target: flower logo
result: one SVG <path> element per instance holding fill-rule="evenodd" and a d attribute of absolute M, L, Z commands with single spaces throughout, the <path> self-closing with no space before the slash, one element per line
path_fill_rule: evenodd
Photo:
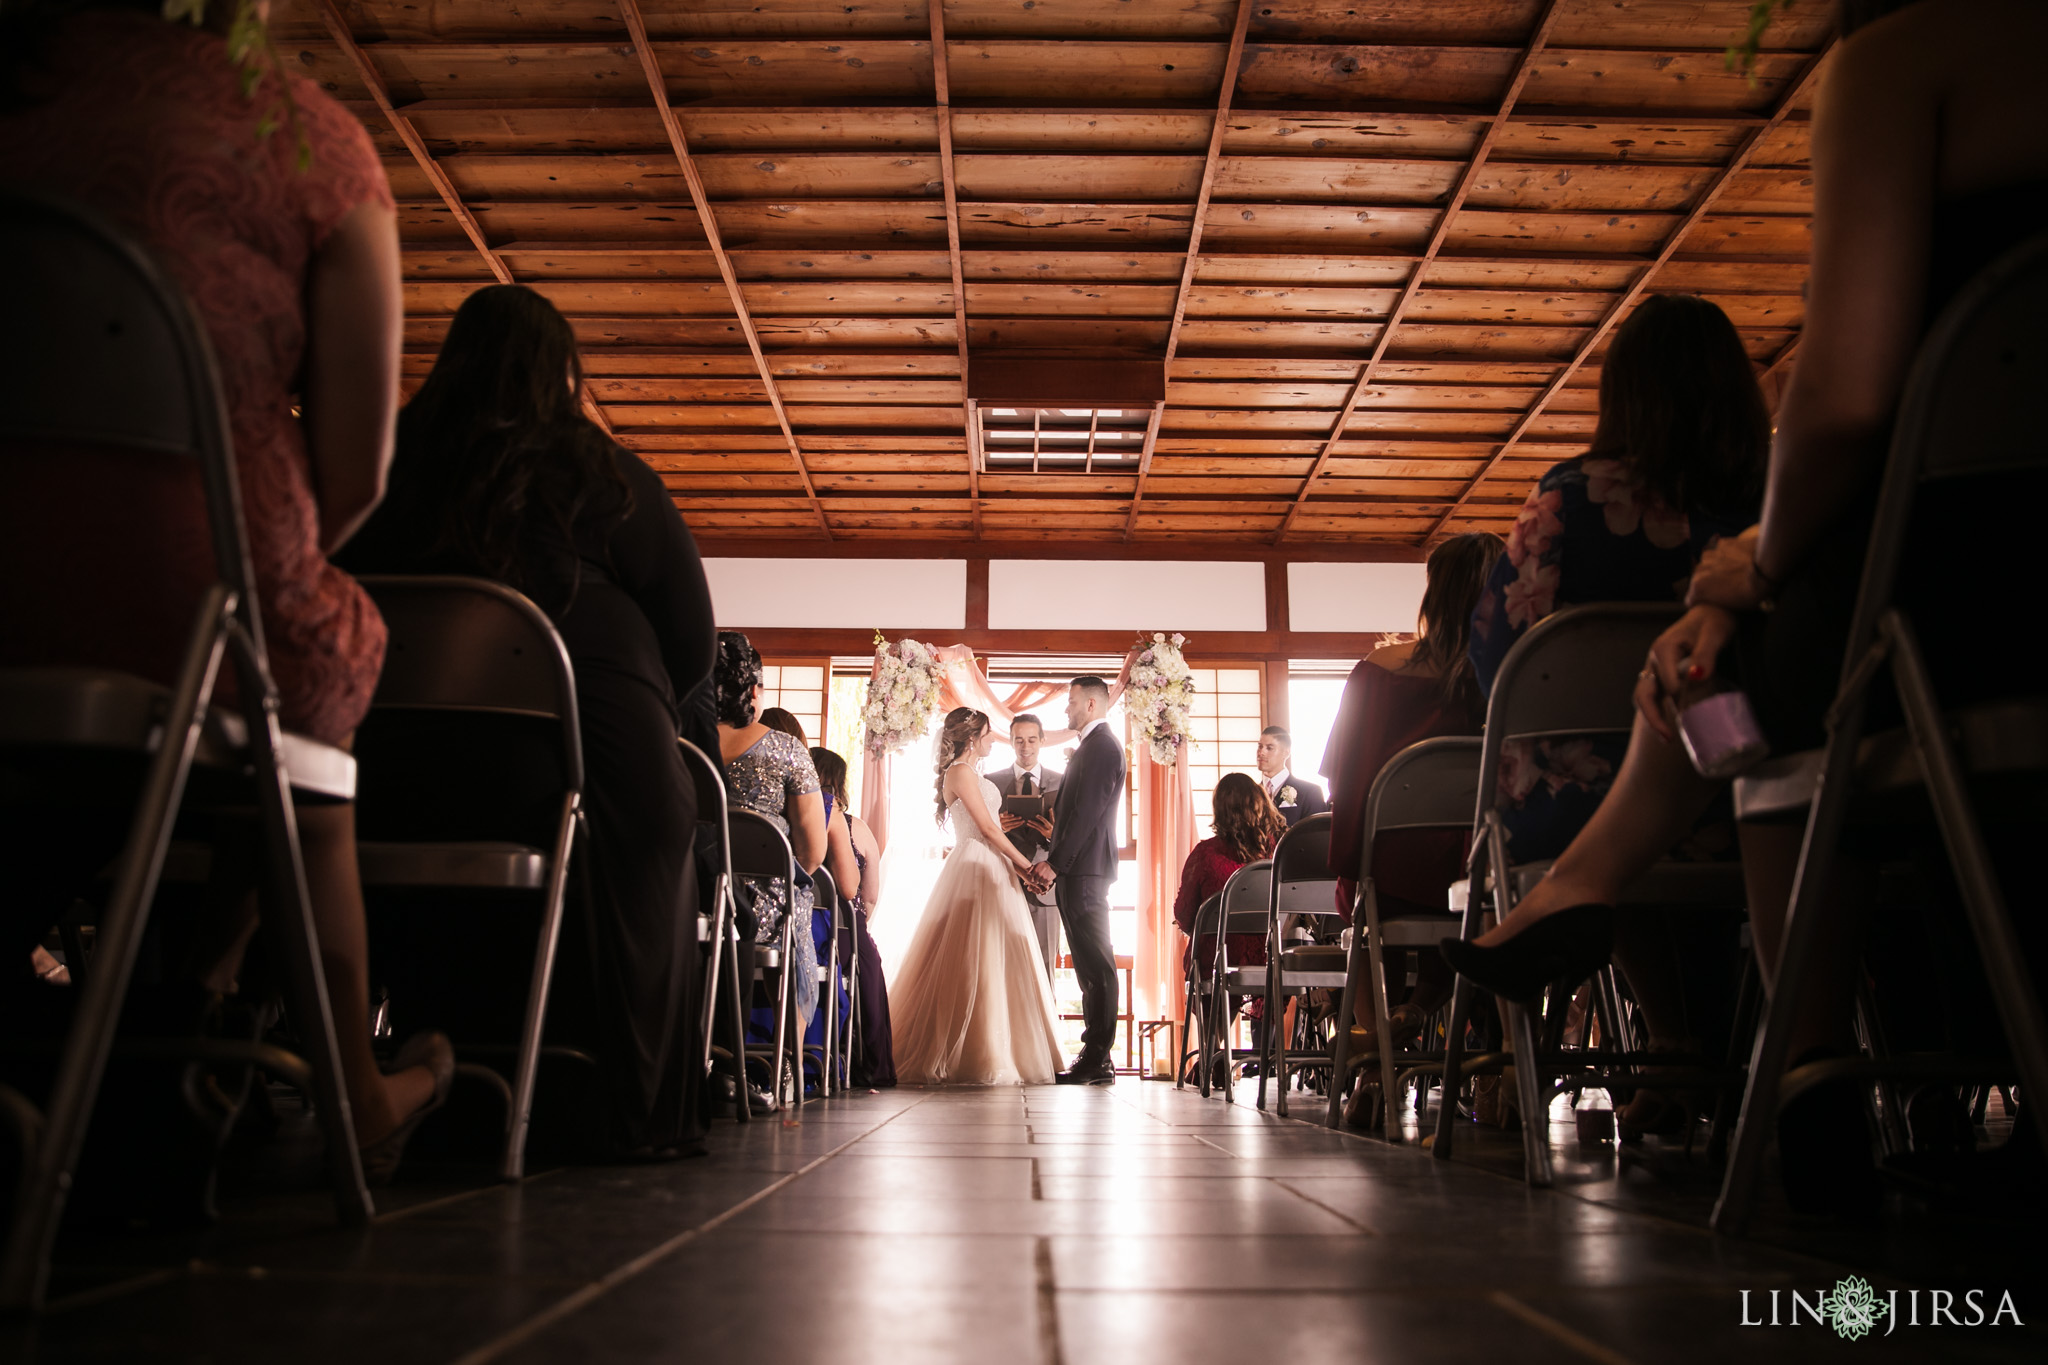
<path fill-rule="evenodd" d="M 1830 1325 L 1843 1340 L 1859 1340 L 1874 1328 L 1889 1310 L 1869 1283 L 1861 1277 L 1851 1276 L 1839 1279 L 1832 1292 L 1823 1298 L 1821 1307 Z"/>

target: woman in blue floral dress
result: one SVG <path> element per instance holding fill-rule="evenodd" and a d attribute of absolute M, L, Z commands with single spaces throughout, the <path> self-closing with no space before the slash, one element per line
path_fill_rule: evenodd
<path fill-rule="evenodd" d="M 1524 632 L 1560 607 L 1598 602 L 1678 601 L 1708 544 L 1750 526 L 1758 514 L 1770 420 L 1741 339 L 1719 307 L 1694 296 L 1651 296 L 1618 331 L 1602 368 L 1598 425 L 1589 452 L 1550 468 L 1526 502 L 1474 613 L 1469 650 L 1478 681 L 1489 695 L 1504 658 Z M 1630 916 L 1616 922 L 1614 956 L 1644 1016 L 1652 1052 L 1719 1053 L 1732 1020 L 1735 924 L 1728 915 Z M 1504 745 L 1497 797 L 1516 862 L 1554 858 L 1566 848 L 1603 800 L 1627 750 L 1627 734 L 1510 741 Z M 1685 1134 L 1698 1116 L 1688 1100 L 1642 1089 L 1616 1117 L 1622 1139 Z M 1708 858 L 1733 851 L 1724 803 L 1704 816 L 1681 855 Z"/>
<path fill-rule="evenodd" d="M 1599 423 L 1589 452 L 1551 467 L 1528 497 L 1473 616 L 1470 650 L 1476 677 L 1488 695 L 1504 659 L 1523 632 L 1562 606 L 1615 601 L 1678 601 L 1706 545 L 1752 524 L 1758 513 L 1770 420 L 1740 338 L 1718 306 L 1691 295 L 1658 295 L 1644 302 L 1618 331 L 1601 373 Z M 1519 862 L 1554 857 L 1571 841 L 1604 796 L 1627 745 L 1626 735 L 1509 742 L 1504 748 L 1499 788 L 1513 855 Z"/>

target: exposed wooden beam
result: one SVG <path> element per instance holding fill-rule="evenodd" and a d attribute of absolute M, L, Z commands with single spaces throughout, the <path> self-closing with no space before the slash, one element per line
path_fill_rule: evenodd
<path fill-rule="evenodd" d="M 1762 138 L 1786 118 L 1793 106 L 1810 90 L 1837 39 L 1832 36 L 1789 87 L 1771 115 L 1745 137 L 1721 171 L 1711 180 L 1693 207 L 1671 233 L 1657 256 L 1641 271 L 1634 283 L 1615 303 L 1553 380 L 1547 384 L 1499 447 L 1439 517 L 1421 543 L 1427 545 L 1441 534 L 1459 509 L 1525 435 L 1544 410 L 1647 289 L 1658 270 L 1676 253 L 1678 245 L 1703 218 L 1736 175 L 1745 167 Z"/>
<path fill-rule="evenodd" d="M 1204 225 L 1228 128 L 1228 119 L 1243 56 L 1254 0 L 1238 0 L 1237 12 L 1219 86 L 1208 147 L 1191 218 L 1190 234 L 1164 351 L 1164 364 L 1170 365 L 1176 353 L 1190 290 L 1198 269 Z M 1141 449 L 1136 484 L 1123 536 L 1128 541 L 1136 527 L 1163 413 L 1163 403 L 1154 406 Z M 943 0 L 932 0 L 935 7 Z"/>
<path fill-rule="evenodd" d="M 1286 538 L 1331 459 L 1360 400 L 1375 378 L 1409 309 L 1419 292 L 1472 188 L 1547 42 L 1559 12 L 1557 0 L 1546 0 L 1492 121 L 1465 165 L 1423 253 L 1383 326 L 1357 381 L 1352 386 L 1309 473 L 1274 538 L 1276 544 Z"/>
<path fill-rule="evenodd" d="M 944 0 L 928 0 L 936 115 L 958 352 L 963 389 L 962 412 L 967 439 L 967 467 L 972 524 L 977 538 L 982 534 L 981 500 L 979 482 L 981 454 L 975 429 L 978 419 L 973 401 L 965 396 L 970 364 L 968 328 L 950 99 L 950 79 L 944 23 Z"/>
<path fill-rule="evenodd" d="M 475 217 L 426 146 L 411 121 L 394 106 L 383 78 L 362 50 L 334 0 L 318 0 L 322 17 L 332 37 L 383 115 L 406 146 L 499 284 L 515 283 L 514 276 L 498 252 L 492 248 Z M 613 431 L 604 413 L 585 386 L 578 396 L 586 415 L 609 437 Z"/>
<path fill-rule="evenodd" d="M 763 350 L 729 254 L 725 249 L 711 205 L 679 120 L 669 101 L 665 81 L 649 39 L 639 0 L 619 0 L 619 6 L 659 117 L 683 175 L 710 252 L 729 295 L 736 316 L 799 477 L 823 536 L 829 541 L 834 535 L 783 405 L 772 371 Z M 322 0 L 331 7 L 333 0 Z"/>

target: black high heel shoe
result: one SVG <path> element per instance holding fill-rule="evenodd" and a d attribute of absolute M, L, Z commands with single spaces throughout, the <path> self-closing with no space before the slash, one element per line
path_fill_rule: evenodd
<path fill-rule="evenodd" d="M 436 1031 L 414 1034 L 401 1048 L 386 1074 L 395 1074 L 416 1066 L 428 1068 L 435 1086 L 430 1098 L 383 1138 L 358 1148 L 366 1183 L 372 1186 L 387 1186 L 394 1177 L 406 1145 L 425 1118 L 443 1106 L 455 1075 L 455 1056 L 447 1035 Z"/>
<path fill-rule="evenodd" d="M 1489 948 L 1458 938 L 1441 939 L 1440 952 L 1454 971 L 1508 1001 L 1523 1003 L 1536 999 L 1554 981 L 1578 983 L 1607 965 L 1613 950 L 1615 910 L 1606 904 L 1587 904 L 1567 908 L 1543 917 L 1504 943 Z"/>

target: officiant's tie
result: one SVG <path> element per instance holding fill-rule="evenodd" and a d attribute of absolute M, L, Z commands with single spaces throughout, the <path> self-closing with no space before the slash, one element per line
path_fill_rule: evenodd
<path fill-rule="evenodd" d="M 1021 775 L 1019 795 L 1028 797 L 1034 794 L 1033 787 L 1033 779 L 1031 774 L 1027 772 Z"/>

